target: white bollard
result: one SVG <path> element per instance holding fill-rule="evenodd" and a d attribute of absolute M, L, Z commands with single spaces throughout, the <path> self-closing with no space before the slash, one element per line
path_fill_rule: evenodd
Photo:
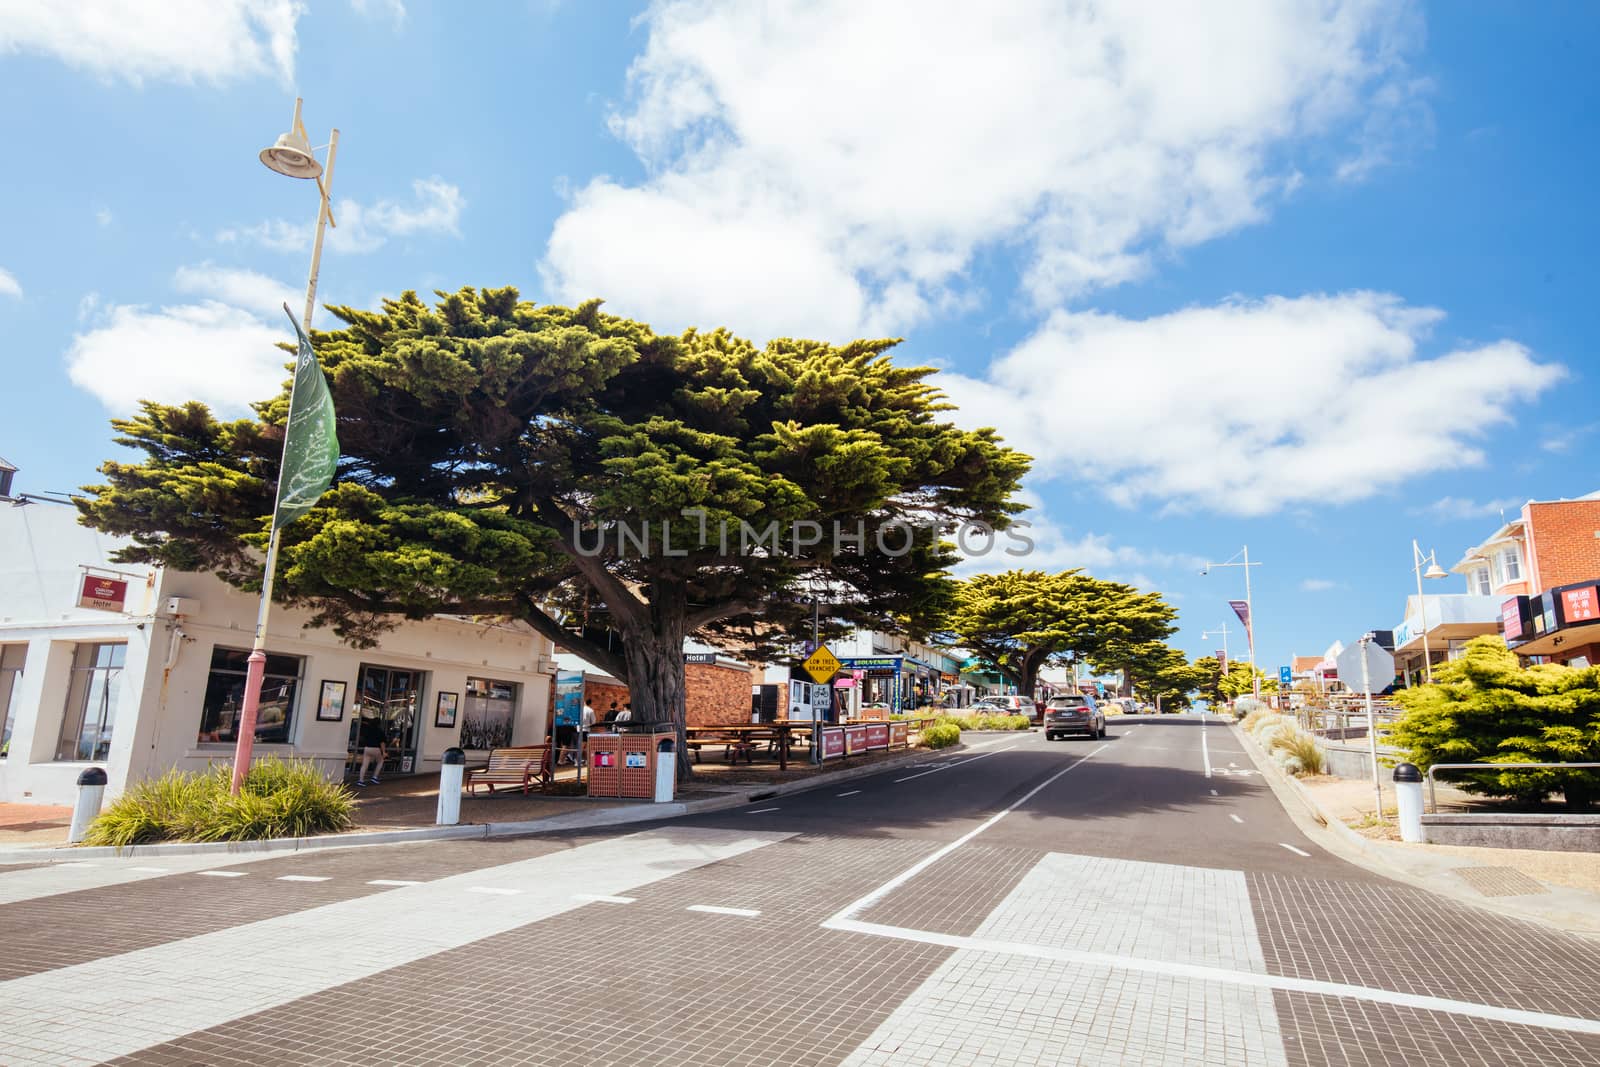
<path fill-rule="evenodd" d="M 465 758 L 464 751 L 458 747 L 451 747 L 444 752 L 441 763 L 436 818 L 436 825 L 455 825 L 459 823 Z"/>
<path fill-rule="evenodd" d="M 674 798 L 676 774 L 675 761 L 675 741 L 670 738 L 659 740 L 657 747 L 654 803 L 670 803 Z"/>
<path fill-rule="evenodd" d="M 1423 806 L 1423 794 L 1422 777 L 1417 767 L 1409 763 L 1402 763 L 1396 766 L 1393 775 L 1402 841 L 1420 843 L 1426 840 L 1422 822 Z"/>
<path fill-rule="evenodd" d="M 97 767 L 91 767 L 81 772 L 77 780 L 78 790 L 69 831 L 68 842 L 75 844 L 84 840 L 88 827 L 99 814 L 107 781 L 106 771 Z"/>

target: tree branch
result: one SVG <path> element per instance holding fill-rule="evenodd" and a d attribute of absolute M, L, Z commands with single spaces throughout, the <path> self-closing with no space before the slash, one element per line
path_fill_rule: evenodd
<path fill-rule="evenodd" d="M 734 600 L 706 606 L 688 613 L 685 618 L 685 633 L 692 634 L 705 626 L 724 618 L 755 611 L 761 605 L 760 601 Z"/>
<path fill-rule="evenodd" d="M 553 500 L 541 497 L 534 500 L 534 506 L 540 518 L 557 533 L 559 545 L 572 561 L 577 569 L 600 595 L 615 614 L 636 625 L 643 624 L 644 605 L 617 577 L 607 570 L 599 557 L 580 553 L 577 542 L 577 523 Z"/>
<path fill-rule="evenodd" d="M 565 650 L 579 656 L 624 682 L 629 682 L 626 659 L 618 653 L 571 631 L 554 620 L 530 597 L 519 593 L 517 617 Z"/>

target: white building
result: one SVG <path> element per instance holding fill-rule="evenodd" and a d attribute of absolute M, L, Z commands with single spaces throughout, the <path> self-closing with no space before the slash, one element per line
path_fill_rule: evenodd
<path fill-rule="evenodd" d="M 109 794 L 174 767 L 192 771 L 230 759 L 258 600 L 208 575 L 111 563 L 109 556 L 125 542 L 79 525 L 75 508 L 63 504 L 0 498 L 0 802 L 71 804 L 78 774 L 91 764 L 106 769 Z M 273 607 L 255 753 L 316 760 L 331 777 L 344 777 L 358 715 L 379 716 L 391 743 L 385 775 L 435 770 L 444 751 L 459 744 L 473 749 L 545 740 L 555 662 L 551 643 L 519 624 L 481 624 L 455 618 L 403 623 L 368 650 L 351 649 L 328 630 L 304 628 L 307 612 Z"/>

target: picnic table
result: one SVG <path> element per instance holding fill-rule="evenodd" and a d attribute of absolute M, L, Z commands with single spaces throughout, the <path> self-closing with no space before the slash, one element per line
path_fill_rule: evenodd
<path fill-rule="evenodd" d="M 731 762 L 741 756 L 753 763 L 755 744 L 768 741 L 776 747 L 780 770 L 787 770 L 788 750 L 796 735 L 804 735 L 808 738 L 817 725 L 812 720 L 777 720 L 772 722 L 713 726 L 692 726 L 685 729 L 685 741 L 698 758 L 698 749 L 704 744 L 724 744 Z"/>

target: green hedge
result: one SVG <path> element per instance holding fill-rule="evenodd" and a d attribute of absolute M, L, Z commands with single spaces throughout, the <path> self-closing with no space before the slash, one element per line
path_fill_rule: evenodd
<path fill-rule="evenodd" d="M 957 724 L 949 722 L 938 722 L 923 730 L 921 734 L 922 741 L 927 747 L 937 749 L 951 746 L 960 742 L 961 730 Z"/>
<path fill-rule="evenodd" d="M 84 844 L 122 846 L 161 841 L 235 841 L 304 836 L 343 831 L 353 825 L 354 797 L 343 785 L 326 780 L 313 762 L 300 760 L 284 761 L 274 757 L 254 762 L 238 795 L 231 795 L 232 767 L 224 764 L 199 773 L 169 772 L 161 777 L 138 782 L 110 804 L 88 828 Z"/>

